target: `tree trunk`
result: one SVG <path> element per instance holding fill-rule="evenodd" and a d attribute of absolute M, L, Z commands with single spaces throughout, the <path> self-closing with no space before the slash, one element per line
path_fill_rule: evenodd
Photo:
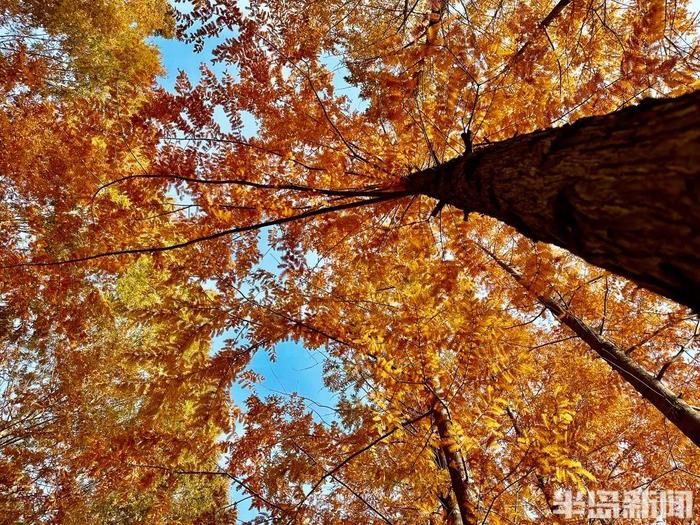
<path fill-rule="evenodd" d="M 450 489 L 447 494 L 439 496 L 439 498 L 441 505 L 445 511 L 445 525 L 464 525 L 461 518 L 461 514 L 452 490 Z M 439 450 L 439 454 L 443 457 L 442 450 Z"/>
<path fill-rule="evenodd" d="M 660 375 L 653 375 L 631 359 L 624 350 L 604 338 L 579 318 L 569 311 L 561 301 L 548 296 L 533 293 L 541 304 L 547 308 L 559 321 L 570 329 L 617 372 L 621 378 L 631 386 L 654 406 L 696 445 L 700 448 L 700 411 L 691 406 L 659 379 Z M 481 247 L 496 263 L 524 287 L 529 290 L 521 275 L 491 252 Z"/>
<path fill-rule="evenodd" d="M 639 105 L 606 115 L 581 119 L 573 124 L 532 133 L 489 145 L 440 165 L 411 175 L 405 180 L 408 191 L 427 195 L 465 211 L 483 213 L 511 225 L 530 238 L 560 246 L 594 264 L 630 279 L 642 286 L 700 312 L 700 91 L 672 99 L 645 100 Z"/>
<path fill-rule="evenodd" d="M 441 441 L 440 449 L 444 456 L 450 479 L 451 487 L 455 497 L 461 520 L 464 525 L 476 525 L 477 521 L 469 501 L 467 482 L 463 474 L 460 453 L 452 450 L 449 441 L 452 435 L 450 425 L 449 417 L 443 405 L 437 400 L 433 412 L 433 419 Z"/>

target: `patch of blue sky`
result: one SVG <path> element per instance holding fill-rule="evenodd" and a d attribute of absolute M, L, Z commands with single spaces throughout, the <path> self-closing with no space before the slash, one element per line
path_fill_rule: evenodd
<path fill-rule="evenodd" d="M 235 36 L 234 32 L 224 32 L 220 37 L 208 39 L 200 52 L 195 52 L 194 46 L 176 39 L 168 39 L 161 37 L 151 37 L 150 42 L 157 46 L 161 53 L 161 62 L 165 71 L 159 79 L 159 84 L 165 88 L 172 91 L 175 85 L 176 78 L 180 71 L 184 71 L 195 85 L 201 78 L 200 66 L 204 64 L 217 75 L 220 80 L 224 73 L 235 74 L 235 69 L 222 62 L 213 63 L 213 50 L 228 37 Z"/>
<path fill-rule="evenodd" d="M 365 111 L 369 107 L 369 102 L 360 96 L 360 91 L 358 87 L 347 82 L 350 72 L 340 56 L 333 54 L 326 54 L 321 57 L 321 63 L 324 64 L 333 75 L 333 83 L 336 94 L 345 96 L 348 100 L 349 106 L 352 111 L 359 112 Z"/>

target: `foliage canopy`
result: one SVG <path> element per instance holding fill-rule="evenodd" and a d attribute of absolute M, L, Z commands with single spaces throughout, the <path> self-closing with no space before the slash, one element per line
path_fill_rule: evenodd
<path fill-rule="evenodd" d="M 678 96 L 698 87 L 698 28 L 686 2 L 665 0 L 607 1 L 477 0 L 250 2 L 201 0 L 171 9 L 165 1 L 0 0 L 0 341 L 0 513 L 7 523 L 235 523 L 239 513 L 231 492 L 241 493 L 257 513 L 252 523 L 501 523 L 554 520 L 556 487 L 625 490 L 640 486 L 698 490 L 700 451 L 690 435 L 639 395 L 628 371 L 601 349 L 604 342 L 669 391 L 692 414 L 700 404 L 698 320 L 694 313 L 553 246 L 536 243 L 493 219 L 447 207 L 405 191 L 405 177 L 492 142 L 619 109 L 648 96 Z M 253 388 L 260 378 L 248 365 L 252 356 L 291 338 L 323 356 L 325 385 L 336 396 L 330 419 L 319 416 L 312 401 L 293 395 L 261 396 Z M 195 85 L 182 72 L 172 93 L 157 87 L 159 57 L 148 37 L 174 35 L 198 48 L 215 41 L 214 60 L 224 71 L 205 64 Z M 234 383 L 252 391 L 245 401 L 230 396 Z M 587 338 L 570 329 L 576 322 L 596 336 Z M 277 272 L 260 262 L 276 257 Z M 214 117 L 222 107 L 229 125 Z"/>

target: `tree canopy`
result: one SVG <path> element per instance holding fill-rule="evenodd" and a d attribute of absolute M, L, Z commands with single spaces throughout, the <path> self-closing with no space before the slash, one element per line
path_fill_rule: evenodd
<path fill-rule="evenodd" d="M 698 30 L 696 16 L 685 1 L 457 0 L 300 2 L 208 0 L 170 4 L 164 1 L 0 0 L 0 513 L 7 523 L 289 523 L 497 524 L 560 520 L 556 489 L 625 491 L 637 488 L 700 489 L 700 344 L 696 301 L 700 133 Z M 290 339 L 319 355 L 333 404 L 320 416 L 316 401 L 293 393 L 262 396 L 251 358 Z M 157 85 L 162 68 L 152 37 L 159 35 L 215 50 L 196 83 L 181 71 L 172 92 Z M 250 392 L 244 400 L 232 395 L 233 386 Z"/>

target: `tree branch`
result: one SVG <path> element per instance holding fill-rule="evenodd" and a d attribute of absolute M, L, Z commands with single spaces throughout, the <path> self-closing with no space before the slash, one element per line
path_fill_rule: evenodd
<path fill-rule="evenodd" d="M 266 221 L 250 225 L 231 228 L 178 243 L 164 246 L 158 246 L 131 248 L 103 252 L 61 260 L 47 261 L 29 261 L 20 263 L 1 265 L 0 269 L 7 269 L 23 267 L 37 267 L 54 266 L 84 262 L 114 256 L 165 252 L 193 245 L 202 242 L 212 240 L 229 235 L 262 229 L 270 226 L 274 226 L 335 212 L 384 202 L 408 195 L 407 192 L 397 192 L 386 195 L 334 206 L 320 208 L 289 216 Z"/>

